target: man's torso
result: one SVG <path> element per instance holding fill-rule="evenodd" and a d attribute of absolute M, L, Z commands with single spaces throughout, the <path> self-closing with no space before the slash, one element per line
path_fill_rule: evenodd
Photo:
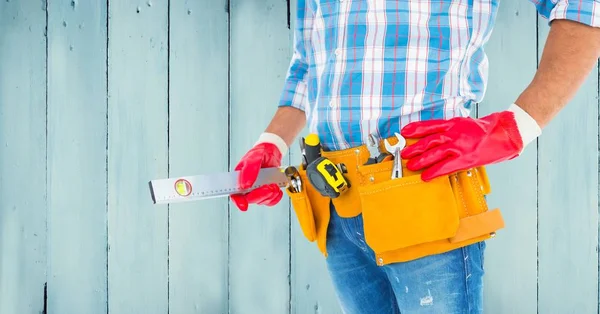
<path fill-rule="evenodd" d="M 483 46 L 491 34 L 499 2 L 495 0 L 458 1 L 454 0 L 426 1 L 370 0 L 307 0 L 305 18 L 312 19 L 306 49 L 308 65 L 308 103 L 306 107 L 309 130 L 319 134 L 326 149 L 343 149 L 364 143 L 369 134 L 384 137 L 390 136 L 412 121 L 428 119 L 446 119 L 456 116 L 467 116 L 474 103 L 483 99 L 488 73 L 488 62 Z"/>

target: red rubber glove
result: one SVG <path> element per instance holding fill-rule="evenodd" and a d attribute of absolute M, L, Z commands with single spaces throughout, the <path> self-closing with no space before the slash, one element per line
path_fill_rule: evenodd
<path fill-rule="evenodd" d="M 432 120 L 410 123 L 401 130 L 401 135 L 407 138 L 422 138 L 414 144 L 405 148 L 401 154 L 402 158 L 408 159 L 407 168 L 412 171 L 418 171 L 424 169 L 421 176 L 424 181 L 465 169 L 496 163 L 512 159 L 518 156 L 527 144 L 541 133 L 534 120 L 519 108 L 512 105 L 510 110 L 494 113 L 479 119 L 458 117 L 448 120 Z M 519 126 L 527 129 L 525 142 L 523 141 L 522 132 Z M 514 116 L 517 109 L 518 119 Z"/>
<path fill-rule="evenodd" d="M 263 142 L 257 144 L 245 154 L 235 168 L 235 170 L 240 172 L 238 184 L 240 188 L 245 189 L 250 188 L 255 182 L 261 168 L 276 167 L 280 167 L 282 160 L 282 154 L 277 145 L 269 142 Z M 269 184 L 257 188 L 245 194 L 235 194 L 230 196 L 235 205 L 242 211 L 247 211 L 249 204 L 254 204 L 270 206 L 274 206 L 282 199 L 283 193 L 280 187 L 275 184 Z"/>

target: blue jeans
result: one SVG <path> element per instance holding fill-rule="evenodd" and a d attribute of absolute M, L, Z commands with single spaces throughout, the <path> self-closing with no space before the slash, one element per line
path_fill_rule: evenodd
<path fill-rule="evenodd" d="M 441 254 L 424 257 L 413 261 L 377 266 L 373 252 L 366 243 L 363 231 L 362 215 L 352 218 L 342 218 L 338 216 L 332 204 L 330 222 L 327 234 L 327 247 L 328 255 L 326 263 L 343 312 L 347 314 L 410 314 L 414 313 L 461 314 L 482 313 L 483 265 L 485 242 L 481 242 Z"/>

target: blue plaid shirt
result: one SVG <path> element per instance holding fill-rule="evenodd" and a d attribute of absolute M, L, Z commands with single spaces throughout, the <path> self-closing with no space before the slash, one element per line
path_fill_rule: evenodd
<path fill-rule="evenodd" d="M 365 143 L 368 135 L 373 134 L 377 138 L 391 136 L 409 122 L 435 118 L 448 119 L 457 116 L 468 116 L 473 104 L 481 101 L 485 93 L 488 73 L 488 60 L 483 48 L 491 33 L 500 0 L 441 0 L 437 1 L 363 0 L 297 0 L 298 5 L 294 31 L 294 50 L 280 100 L 279 106 L 291 106 L 305 111 L 309 130 L 319 135 L 324 149 L 331 150 L 344 149 Z M 530 0 L 542 16 L 549 19 L 570 19 L 594 26 L 600 26 L 600 0 Z"/>

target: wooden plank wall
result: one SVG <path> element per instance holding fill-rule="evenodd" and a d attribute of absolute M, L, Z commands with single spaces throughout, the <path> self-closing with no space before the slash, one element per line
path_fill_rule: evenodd
<path fill-rule="evenodd" d="M 51 313 L 101 313 L 106 311 L 107 293 L 107 174 L 107 104 L 106 91 L 107 85 L 106 48 L 107 40 L 106 23 L 107 7 L 97 2 L 47 1 L 48 24 L 47 89 L 47 176 L 48 201 L 47 214 L 47 311 Z"/>
<path fill-rule="evenodd" d="M 229 134 L 228 83 L 228 52 L 229 39 L 228 32 L 229 18 L 226 0 L 196 1 L 171 0 L 170 6 L 169 93 L 169 176 L 182 176 L 191 173 L 204 173 L 228 170 Z M 228 199 L 216 199 L 194 204 L 174 204 L 169 207 L 169 313 L 228 313 Z"/>
<path fill-rule="evenodd" d="M 234 169 L 239 160 L 254 143 L 275 112 L 280 89 L 289 61 L 288 57 L 291 53 L 288 40 L 289 32 L 287 25 L 287 6 L 285 1 L 275 0 L 254 1 L 240 0 L 231 0 L 230 49 L 230 95 L 231 99 L 230 132 L 230 169 Z M 271 208 L 262 208 L 253 205 L 245 212 L 241 212 L 232 204 L 230 214 L 230 253 L 229 257 L 230 311 L 234 313 L 288 313 L 290 301 L 289 277 L 290 269 L 289 245 L 290 239 L 289 233 L 290 211 L 286 201 Z"/>
<path fill-rule="evenodd" d="M 489 206 L 500 208 L 505 219 L 506 229 L 499 232 L 496 238 L 488 242 L 484 268 L 487 273 L 484 282 L 485 313 L 537 313 L 537 228 L 537 152 L 536 143 L 532 143 L 520 157 L 511 161 L 487 167 L 492 186 L 492 193 L 488 198 Z M 526 1 L 503 2 L 499 7 L 498 22 L 486 48 L 490 64 L 489 83 L 484 101 L 478 106 L 477 115 L 483 116 L 498 110 L 503 110 L 518 97 L 519 93 L 526 87 L 535 73 L 537 57 L 536 50 L 536 8 Z"/>
<path fill-rule="evenodd" d="M 314 244 L 305 241 L 287 197 L 273 209 L 254 206 L 242 213 L 225 198 L 191 204 L 152 205 L 146 183 L 153 178 L 232 170 L 273 115 L 292 52 L 295 0 L 133 1 L 30 1 L 0 0 L 0 313 L 277 313 L 341 313 L 322 257 Z M 501 208 L 508 227 L 489 242 L 485 258 L 485 313 L 598 313 L 598 139 L 599 73 L 596 69 L 570 104 L 519 159 L 489 167 L 493 190 L 489 205 Z M 497 25 L 486 49 L 491 67 L 487 97 L 472 114 L 482 116 L 506 107 L 528 83 L 535 72 L 549 28 L 528 1 L 514 1 L 501 4 Z M 295 143 L 284 163 L 299 162 L 299 148 Z"/>
<path fill-rule="evenodd" d="M 539 258 L 538 275 L 539 313 L 590 313 L 598 311 L 598 200 L 598 138 L 599 71 L 595 71 L 587 79 L 575 97 L 560 115 L 545 130 L 545 136 L 538 140 L 538 254 Z M 549 29 L 547 22 L 539 20 L 538 37 L 539 46 L 543 48 Z M 541 57 L 542 51 L 537 53 Z"/>
<path fill-rule="evenodd" d="M 0 1 L 0 313 L 38 313 L 45 308 L 44 299 L 46 291 L 48 252 L 47 227 L 47 151 L 46 100 L 47 94 L 46 59 L 46 8 L 38 2 L 25 3 Z"/>
<path fill-rule="evenodd" d="M 148 198 L 147 190 L 141 187 L 143 180 L 154 177 L 164 177 L 168 175 L 168 7 L 165 1 L 135 2 L 131 1 L 110 1 L 108 7 L 108 103 L 108 227 L 108 313 L 164 313 L 168 311 L 168 212 L 166 206 L 154 206 Z"/>

